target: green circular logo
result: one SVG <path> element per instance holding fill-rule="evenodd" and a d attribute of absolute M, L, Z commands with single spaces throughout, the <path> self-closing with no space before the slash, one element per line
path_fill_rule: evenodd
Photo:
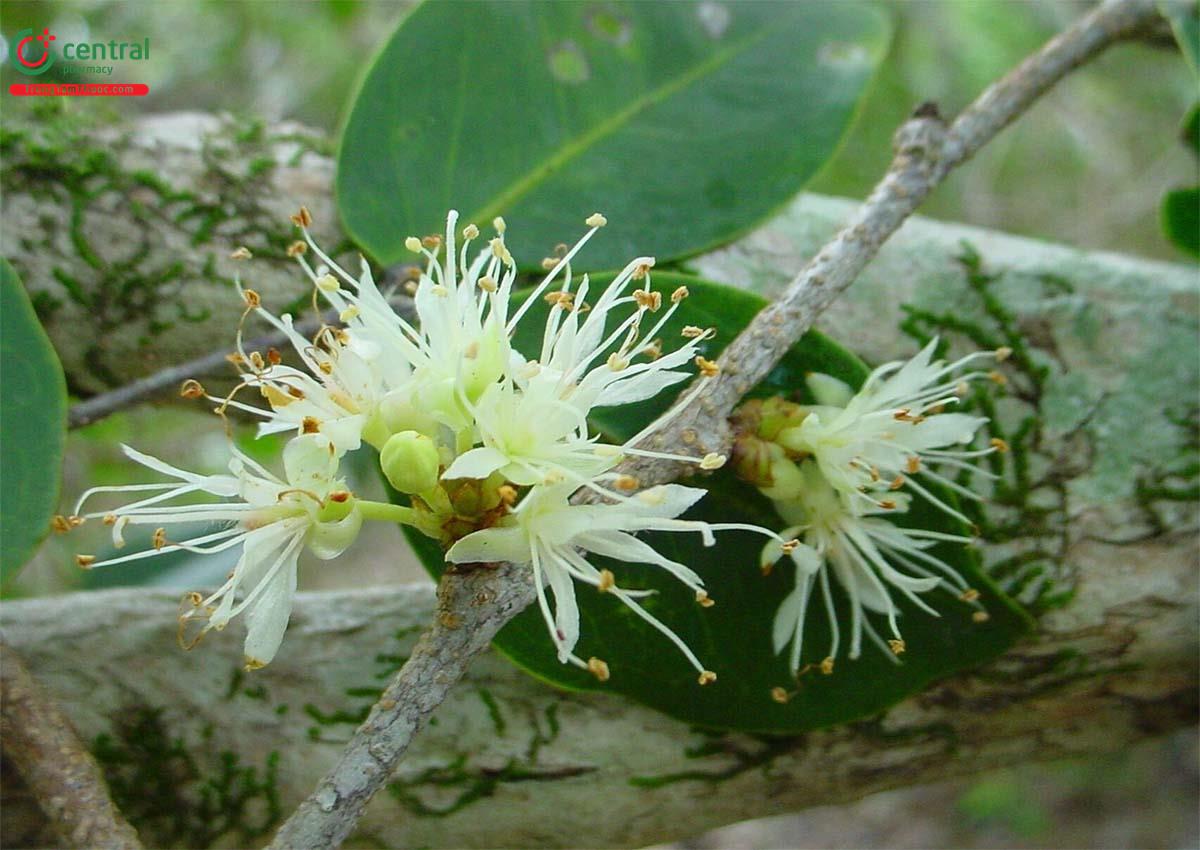
<path fill-rule="evenodd" d="M 51 42 L 56 41 L 56 36 L 50 34 L 48 28 L 44 28 L 41 35 L 34 35 L 34 30 L 28 28 L 18 32 L 10 41 L 10 55 L 13 66 L 25 75 L 39 75 L 46 72 L 53 64 L 57 55 L 51 47 Z"/>

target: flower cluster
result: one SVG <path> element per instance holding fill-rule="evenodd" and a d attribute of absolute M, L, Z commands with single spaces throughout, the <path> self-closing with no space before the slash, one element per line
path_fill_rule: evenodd
<path fill-rule="evenodd" d="M 819 669 L 830 673 L 842 644 L 830 574 L 850 601 L 849 658 L 859 658 L 864 634 L 891 659 L 905 651 L 893 594 L 897 592 L 927 614 L 939 616 L 922 596 L 938 587 L 950 590 L 975 609 L 974 618 L 982 623 L 988 616 L 978 601 L 979 595 L 956 571 L 928 550 L 938 542 L 971 543 L 968 537 L 902 525 L 881 517 L 906 514 L 914 494 L 951 516 L 968 523 L 967 517 L 938 493 L 949 490 L 974 501 L 980 497 L 945 473 L 969 468 L 977 475 L 989 475 L 971 464 L 978 457 L 1007 448 L 999 439 L 982 449 L 966 449 L 987 419 L 944 410 L 965 395 L 969 382 L 985 376 L 1003 380 L 996 372 L 963 371 L 977 360 L 1006 358 L 1008 350 L 976 353 L 951 364 L 935 361 L 936 338 L 910 361 L 888 363 L 874 370 L 857 393 L 842 381 L 820 373 L 809 374 L 806 382 L 817 404 L 804 406 L 777 399 L 747 402 L 735 419 L 740 436 L 735 444 L 734 469 L 770 498 L 788 526 L 781 537 L 799 537 L 802 545 L 785 547 L 795 569 L 795 587 L 778 608 L 773 630 L 774 649 L 778 654 L 790 645 L 790 669 L 800 673 L 806 615 L 818 588 L 832 632 L 832 643 Z M 772 540 L 763 550 L 762 565 L 765 572 L 785 554 L 785 548 Z M 881 637 L 867 614 L 883 616 L 890 638 Z"/>
<path fill-rule="evenodd" d="M 674 642 L 706 683 L 715 678 L 678 636 L 637 602 L 646 592 L 622 589 L 611 571 L 593 566 L 588 555 L 660 567 L 694 591 L 699 605 L 712 604 L 697 573 L 663 556 L 634 535 L 645 530 L 697 533 L 711 546 L 714 530 L 748 527 L 776 540 L 775 534 L 752 526 L 727 526 L 679 519 L 705 491 L 672 484 L 639 491 L 613 469 L 628 455 L 666 456 L 714 470 L 725 462 L 722 456 L 688 457 L 650 453 L 634 447 L 654 426 L 623 445 L 604 444 L 587 426 L 592 410 L 644 400 L 690 377 L 690 362 L 712 371 L 698 348 L 709 332 L 688 327 L 677 347 L 667 351 L 659 335 L 689 292 L 683 286 L 665 296 L 651 287 L 652 257 L 637 257 L 598 293 L 572 274 L 571 260 L 607 221 L 595 213 L 581 239 L 544 263 L 547 273 L 528 294 L 514 292 L 518 269 L 506 245 L 503 219 L 493 221 L 495 236 L 474 249 L 481 232 L 473 223 L 459 229 L 456 212 L 449 213 L 444 236 L 407 239 L 406 246 L 423 259 L 423 270 L 408 286 L 415 318 L 402 314 L 376 284 L 364 260 L 356 276 L 337 265 L 309 236 L 307 210 L 293 218 L 304 237 L 291 248 L 319 298 L 338 314 L 336 325 L 322 325 L 311 339 L 298 331 L 291 316 L 270 314 L 255 291 L 239 288 L 247 310 L 275 326 L 293 345 L 296 365 L 289 365 L 277 351 L 246 351 L 238 328 L 235 361 L 240 368 L 240 385 L 225 399 L 211 396 L 194 380 L 184 385 L 184 395 L 211 399 L 220 413 L 234 408 L 258 419 L 260 434 L 288 433 L 281 479 L 235 450 L 228 475 L 202 477 L 126 448 L 129 458 L 174 480 L 170 483 L 94 488 L 85 494 L 67 527 L 89 517 L 104 517 L 119 548 L 129 523 L 154 525 L 154 549 L 100 561 L 82 554 L 79 563 L 90 569 L 182 549 L 204 554 L 241 546 L 241 556 L 227 582 L 211 595 L 189 594 L 180 627 L 199 626 L 197 637 L 247 613 L 246 665 L 259 668 L 275 656 L 291 612 L 298 556 L 305 548 L 320 558 L 333 558 L 352 543 L 365 519 L 407 523 L 442 543 L 452 564 L 506 560 L 527 565 L 559 659 L 608 678 L 606 662 L 574 654 L 580 631 L 575 582 L 613 595 Z M 341 458 L 366 443 L 378 450 L 383 474 L 409 505 L 377 503 L 355 497 L 338 473 Z M 511 344 L 517 328 L 541 302 L 549 305 L 536 358 L 528 359 Z M 153 492 L 147 497 L 111 511 L 81 513 L 84 502 L 100 492 Z M 176 543 L 166 529 L 183 523 L 208 527 Z M 599 504 L 573 504 L 569 497 L 581 487 L 599 495 Z M 178 504 L 196 493 L 217 499 L 204 504 Z M 255 391 L 265 406 L 237 397 Z"/>

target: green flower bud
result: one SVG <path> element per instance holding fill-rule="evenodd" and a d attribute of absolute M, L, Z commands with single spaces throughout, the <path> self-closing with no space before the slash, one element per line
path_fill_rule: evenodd
<path fill-rule="evenodd" d="M 396 490 L 407 494 L 423 493 L 437 486 L 439 475 L 439 459 L 437 447 L 430 437 L 408 430 L 392 435 L 385 444 L 380 455 L 380 465 L 387 479 Z"/>
<path fill-rule="evenodd" d="M 776 501 L 791 500 L 797 498 L 804 488 L 803 476 L 798 466 L 786 457 L 782 449 L 777 444 L 770 444 L 772 457 L 770 468 L 771 486 L 759 488 L 769 498 Z"/>
<path fill-rule="evenodd" d="M 758 424 L 758 436 L 768 440 L 775 440 L 780 431 L 785 428 L 798 426 L 807 414 L 803 407 L 780 397 L 774 397 L 764 401 L 760 411 L 760 420 Z"/>

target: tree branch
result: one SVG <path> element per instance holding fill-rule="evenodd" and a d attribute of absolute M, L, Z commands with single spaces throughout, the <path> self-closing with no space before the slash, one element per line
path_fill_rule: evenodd
<path fill-rule="evenodd" d="M 710 452 L 727 453 L 732 439 L 727 420 L 742 397 L 764 378 L 786 352 L 858 276 L 886 241 L 955 167 L 965 161 L 1015 119 L 1056 82 L 1112 44 L 1139 35 L 1159 18 L 1155 0 L 1108 0 L 1068 28 L 982 93 L 947 129 L 933 104 L 922 105 L 894 136 L 895 155 L 889 169 L 856 214 L 801 270 L 786 291 L 733 340 L 718 359 L 720 374 L 700 381 L 695 394 L 683 393 L 690 403 L 643 447 L 661 449 L 685 445 L 697 456 Z M 628 459 L 619 469 L 647 486 L 679 478 L 686 470 L 677 462 L 641 457 Z"/>
<path fill-rule="evenodd" d="M 66 846 L 83 850 L 142 850 L 137 833 L 123 818 L 109 797 L 103 776 L 95 760 L 80 742 L 66 717 L 32 677 L 15 651 L 0 640 L 0 686 L 2 705 L 0 712 L 0 735 L 4 742 L 4 757 L 11 760 L 59 836 Z"/>
<path fill-rule="evenodd" d="M 367 803 L 389 778 L 415 736 L 461 678 L 476 655 L 486 650 L 499 629 L 534 600 L 534 589 L 525 570 L 508 564 L 481 566 L 467 570 L 447 570 L 439 583 L 437 605 L 432 625 L 424 632 L 409 658 L 384 691 L 363 725 L 359 727 L 336 765 L 279 830 L 270 846 L 290 850 L 320 850 L 339 846 L 353 830 Z"/>

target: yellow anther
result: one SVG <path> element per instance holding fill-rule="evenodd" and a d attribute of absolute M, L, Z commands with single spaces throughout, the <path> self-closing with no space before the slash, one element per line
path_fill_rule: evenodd
<path fill-rule="evenodd" d="M 679 286 L 671 295 L 671 302 L 676 305 L 689 296 L 690 292 L 686 286 Z"/>
<path fill-rule="evenodd" d="M 720 368 L 718 364 L 703 357 L 698 354 L 694 361 L 699 369 L 702 376 L 708 378 L 714 377 L 720 372 Z"/>
<path fill-rule="evenodd" d="M 293 223 L 300 227 L 306 228 L 310 226 L 313 220 L 310 212 L 305 206 L 301 206 L 298 212 L 290 217 Z"/>
<path fill-rule="evenodd" d="M 699 467 L 703 470 L 715 470 L 724 466 L 727 460 L 725 456 L 717 453 L 708 453 L 700 460 Z"/>
<path fill-rule="evenodd" d="M 72 529 L 72 525 L 64 515 L 56 515 L 52 518 L 51 525 L 52 530 L 57 533 L 67 533 Z"/>
<path fill-rule="evenodd" d="M 421 238 L 421 244 L 426 248 L 432 251 L 436 251 L 442 245 L 442 236 L 435 234 L 431 234 Z"/>
<path fill-rule="evenodd" d="M 597 585 L 597 590 L 602 593 L 609 592 L 615 585 L 615 575 L 609 570 L 603 568 L 600 572 Z"/>
<path fill-rule="evenodd" d="M 967 588 L 960 594 L 959 599 L 965 602 L 972 602 L 978 600 L 980 597 L 980 593 L 977 589 L 971 588 Z"/>
<path fill-rule="evenodd" d="M 488 275 L 484 275 L 478 279 L 477 284 L 479 288 L 489 293 L 496 292 L 498 288 L 494 279 Z"/>
<path fill-rule="evenodd" d="M 834 659 L 831 657 L 827 657 L 820 663 L 819 668 L 823 675 L 832 675 L 834 668 Z"/>
<path fill-rule="evenodd" d="M 607 224 L 607 220 L 605 216 L 598 212 L 596 212 L 589 216 L 585 221 L 585 222 L 589 227 L 600 228 Z"/>
<path fill-rule="evenodd" d="M 635 491 L 640 485 L 639 479 L 634 476 L 626 474 L 618 475 L 614 482 L 614 486 L 618 489 L 626 491 Z"/>
<path fill-rule="evenodd" d="M 192 399 L 204 397 L 206 394 L 204 387 L 195 379 L 188 379 L 181 384 L 180 391 L 180 396 L 184 398 Z"/>
<path fill-rule="evenodd" d="M 319 420 L 312 416 L 305 416 L 302 420 L 302 433 L 307 434 L 319 433 L 320 424 Z"/>
<path fill-rule="evenodd" d="M 705 334 L 705 330 L 699 327 L 690 325 L 684 327 L 681 332 L 681 334 L 684 338 L 695 339 L 701 338 Z"/>
<path fill-rule="evenodd" d="M 920 458 L 916 455 L 911 455 L 906 460 L 906 472 L 909 474 L 915 474 L 920 471 L 921 465 Z"/>
<path fill-rule="evenodd" d="M 75 559 L 78 566 L 82 568 L 88 568 L 97 561 L 96 557 L 92 555 L 80 554 L 76 554 Z"/>
<path fill-rule="evenodd" d="M 789 555 L 802 544 L 798 539 L 793 538 L 783 543 L 781 547 L 783 553 Z"/>
<path fill-rule="evenodd" d="M 1002 362 L 1010 357 L 1013 352 L 1012 348 L 1007 346 L 1001 346 L 993 353 L 997 362 Z"/>
<path fill-rule="evenodd" d="M 492 223 L 495 230 L 498 234 L 503 235 L 506 230 L 506 221 L 501 217 L 498 216 L 494 218 Z"/>
<path fill-rule="evenodd" d="M 229 258 L 235 260 L 246 260 L 252 258 L 252 254 L 249 249 L 244 246 L 240 246 L 229 255 Z"/>
<path fill-rule="evenodd" d="M 990 380 L 999 386 L 1003 386 L 1007 385 L 1008 381 L 1007 377 L 998 371 L 992 370 L 994 371 L 989 372 L 987 376 L 989 380 Z"/>
<path fill-rule="evenodd" d="M 308 246 L 304 241 L 295 241 L 289 245 L 286 252 L 287 256 L 295 258 L 302 256 L 307 252 Z"/>
<path fill-rule="evenodd" d="M 702 608 L 709 608 L 715 605 L 715 601 L 710 597 L 706 591 L 701 589 L 696 591 L 696 601 Z"/>
<path fill-rule="evenodd" d="M 711 671 L 705 670 L 698 675 L 698 683 L 702 686 L 706 685 L 712 682 L 716 681 L 717 677 L 715 673 Z"/>
<path fill-rule="evenodd" d="M 977 623 L 982 623 L 986 622 L 990 619 L 990 615 L 985 611 L 975 611 L 972 616 L 972 620 Z"/>
<path fill-rule="evenodd" d="M 888 639 L 888 646 L 893 653 L 898 656 L 906 651 L 906 645 L 904 641 L 900 639 Z"/>
<path fill-rule="evenodd" d="M 242 293 L 243 299 L 248 308 L 258 308 L 261 304 L 261 297 L 255 290 L 249 289 L 245 289 Z"/>
<path fill-rule="evenodd" d="M 421 240 L 414 236 L 410 236 L 405 239 L 405 247 L 410 251 L 416 253 L 420 253 L 422 249 Z"/>
<path fill-rule="evenodd" d="M 471 223 L 464 228 L 462 232 L 464 239 L 468 240 L 472 240 L 478 237 L 480 232 L 478 228 L 475 224 Z"/>
<path fill-rule="evenodd" d="M 661 307 L 662 299 L 661 293 L 644 290 L 635 290 L 632 295 L 638 306 L 651 312 L 655 312 Z"/>
<path fill-rule="evenodd" d="M 606 362 L 609 369 L 615 372 L 621 371 L 628 367 L 629 363 L 628 359 L 621 357 L 618 352 L 614 352 L 609 355 Z"/>
<path fill-rule="evenodd" d="M 1010 450 L 1009 444 L 1004 440 L 998 437 L 994 437 L 989 440 L 989 445 L 997 451 L 1003 453 Z"/>
<path fill-rule="evenodd" d="M 351 305 L 339 313 L 339 319 L 344 323 L 348 323 L 359 315 L 360 312 L 358 307 L 354 305 Z"/>
<path fill-rule="evenodd" d="M 162 527 L 159 527 L 153 532 L 152 543 L 155 550 L 160 550 L 167 544 L 166 529 Z"/>
<path fill-rule="evenodd" d="M 607 664 L 602 660 L 596 657 L 588 658 L 587 665 L 587 670 L 599 681 L 604 682 L 609 680 L 610 676 L 610 672 Z"/>
<path fill-rule="evenodd" d="M 314 282 L 315 287 L 323 292 L 330 293 L 338 291 L 341 286 L 333 275 L 326 273 L 316 278 Z"/>
<path fill-rule="evenodd" d="M 787 704 L 790 700 L 790 695 L 783 687 L 774 687 L 771 691 L 771 699 L 780 704 Z"/>

